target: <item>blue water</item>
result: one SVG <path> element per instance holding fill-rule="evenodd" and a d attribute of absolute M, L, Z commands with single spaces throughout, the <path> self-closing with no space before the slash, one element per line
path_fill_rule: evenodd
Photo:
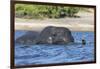
<path fill-rule="evenodd" d="M 16 67 L 18 65 L 23 65 L 38 64 L 45 64 L 60 63 L 76 62 L 92 61 L 94 61 L 94 33 L 92 32 L 72 32 L 72 34 L 75 40 L 75 44 L 63 45 L 46 45 L 48 44 L 40 45 L 29 45 L 29 47 L 23 47 L 23 45 L 15 44 L 15 63 Z M 28 31 L 16 31 L 15 34 L 15 39 L 25 34 Z M 87 42 L 86 45 L 83 46 L 81 43 L 82 37 L 82 35 L 85 35 L 84 38 L 86 41 Z"/>

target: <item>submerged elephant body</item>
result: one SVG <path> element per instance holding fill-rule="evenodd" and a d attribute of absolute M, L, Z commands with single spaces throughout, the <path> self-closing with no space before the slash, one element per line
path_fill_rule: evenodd
<path fill-rule="evenodd" d="M 39 33 L 34 31 L 29 31 L 27 32 L 23 35 L 16 39 L 15 42 L 18 44 L 35 44 L 36 42 L 36 38 L 38 37 Z"/>
<path fill-rule="evenodd" d="M 65 44 L 69 43 L 74 42 L 74 39 L 72 35 L 70 30 L 66 28 L 62 27 L 58 27 L 51 26 L 44 28 L 43 31 L 39 32 L 41 33 L 32 32 L 28 32 L 24 35 L 20 37 L 17 39 L 16 40 L 17 43 L 24 44 Z"/>

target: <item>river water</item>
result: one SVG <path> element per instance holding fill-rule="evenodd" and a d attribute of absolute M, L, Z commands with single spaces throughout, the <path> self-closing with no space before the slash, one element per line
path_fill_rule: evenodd
<path fill-rule="evenodd" d="M 45 44 L 39 45 L 30 45 L 27 47 L 22 46 L 24 45 L 20 45 L 15 43 L 15 64 L 16 66 L 21 65 L 40 64 L 45 64 L 60 63 L 76 62 L 92 61 L 94 61 L 94 33 L 92 32 L 72 32 L 72 34 L 75 40 L 75 43 L 74 44 L 62 45 L 49 45 Z M 18 29 L 15 33 L 15 39 L 25 34 L 28 31 L 18 31 Z M 85 41 L 86 39 L 86 45 L 82 45 L 81 43 L 82 37 L 83 34 L 84 36 Z"/>

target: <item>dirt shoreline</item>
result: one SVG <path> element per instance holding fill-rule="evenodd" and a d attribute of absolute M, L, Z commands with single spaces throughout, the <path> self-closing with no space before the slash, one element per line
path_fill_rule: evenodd
<path fill-rule="evenodd" d="M 86 24 L 88 25 L 84 24 L 86 25 L 82 24 L 77 24 L 77 23 L 73 25 L 71 24 L 59 24 L 55 23 L 57 24 L 51 23 L 15 23 L 15 30 L 25 30 L 36 31 L 40 31 L 44 29 L 45 27 L 50 26 L 63 27 L 70 29 L 72 31 L 94 31 L 94 25 L 92 25 Z"/>

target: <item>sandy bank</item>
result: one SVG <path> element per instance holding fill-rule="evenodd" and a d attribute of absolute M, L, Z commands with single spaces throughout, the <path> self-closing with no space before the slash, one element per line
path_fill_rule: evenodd
<path fill-rule="evenodd" d="M 70 24 L 61 24 L 47 23 L 37 23 L 39 24 L 35 23 L 15 23 L 15 30 L 29 30 L 40 31 L 46 27 L 48 26 L 52 26 L 63 27 L 69 28 L 71 31 L 94 31 L 94 26 L 89 24 L 76 24 L 78 23 Z"/>
<path fill-rule="evenodd" d="M 28 20 L 30 19 L 25 19 L 15 18 L 15 30 L 27 30 L 40 31 L 46 27 L 49 26 L 50 26 L 65 27 L 70 29 L 72 31 L 94 31 L 94 14 L 92 13 L 86 13 L 82 14 L 83 13 L 79 14 L 80 16 L 80 18 L 67 18 L 53 19 L 44 19 L 40 20 L 36 19 L 32 19 Z"/>

